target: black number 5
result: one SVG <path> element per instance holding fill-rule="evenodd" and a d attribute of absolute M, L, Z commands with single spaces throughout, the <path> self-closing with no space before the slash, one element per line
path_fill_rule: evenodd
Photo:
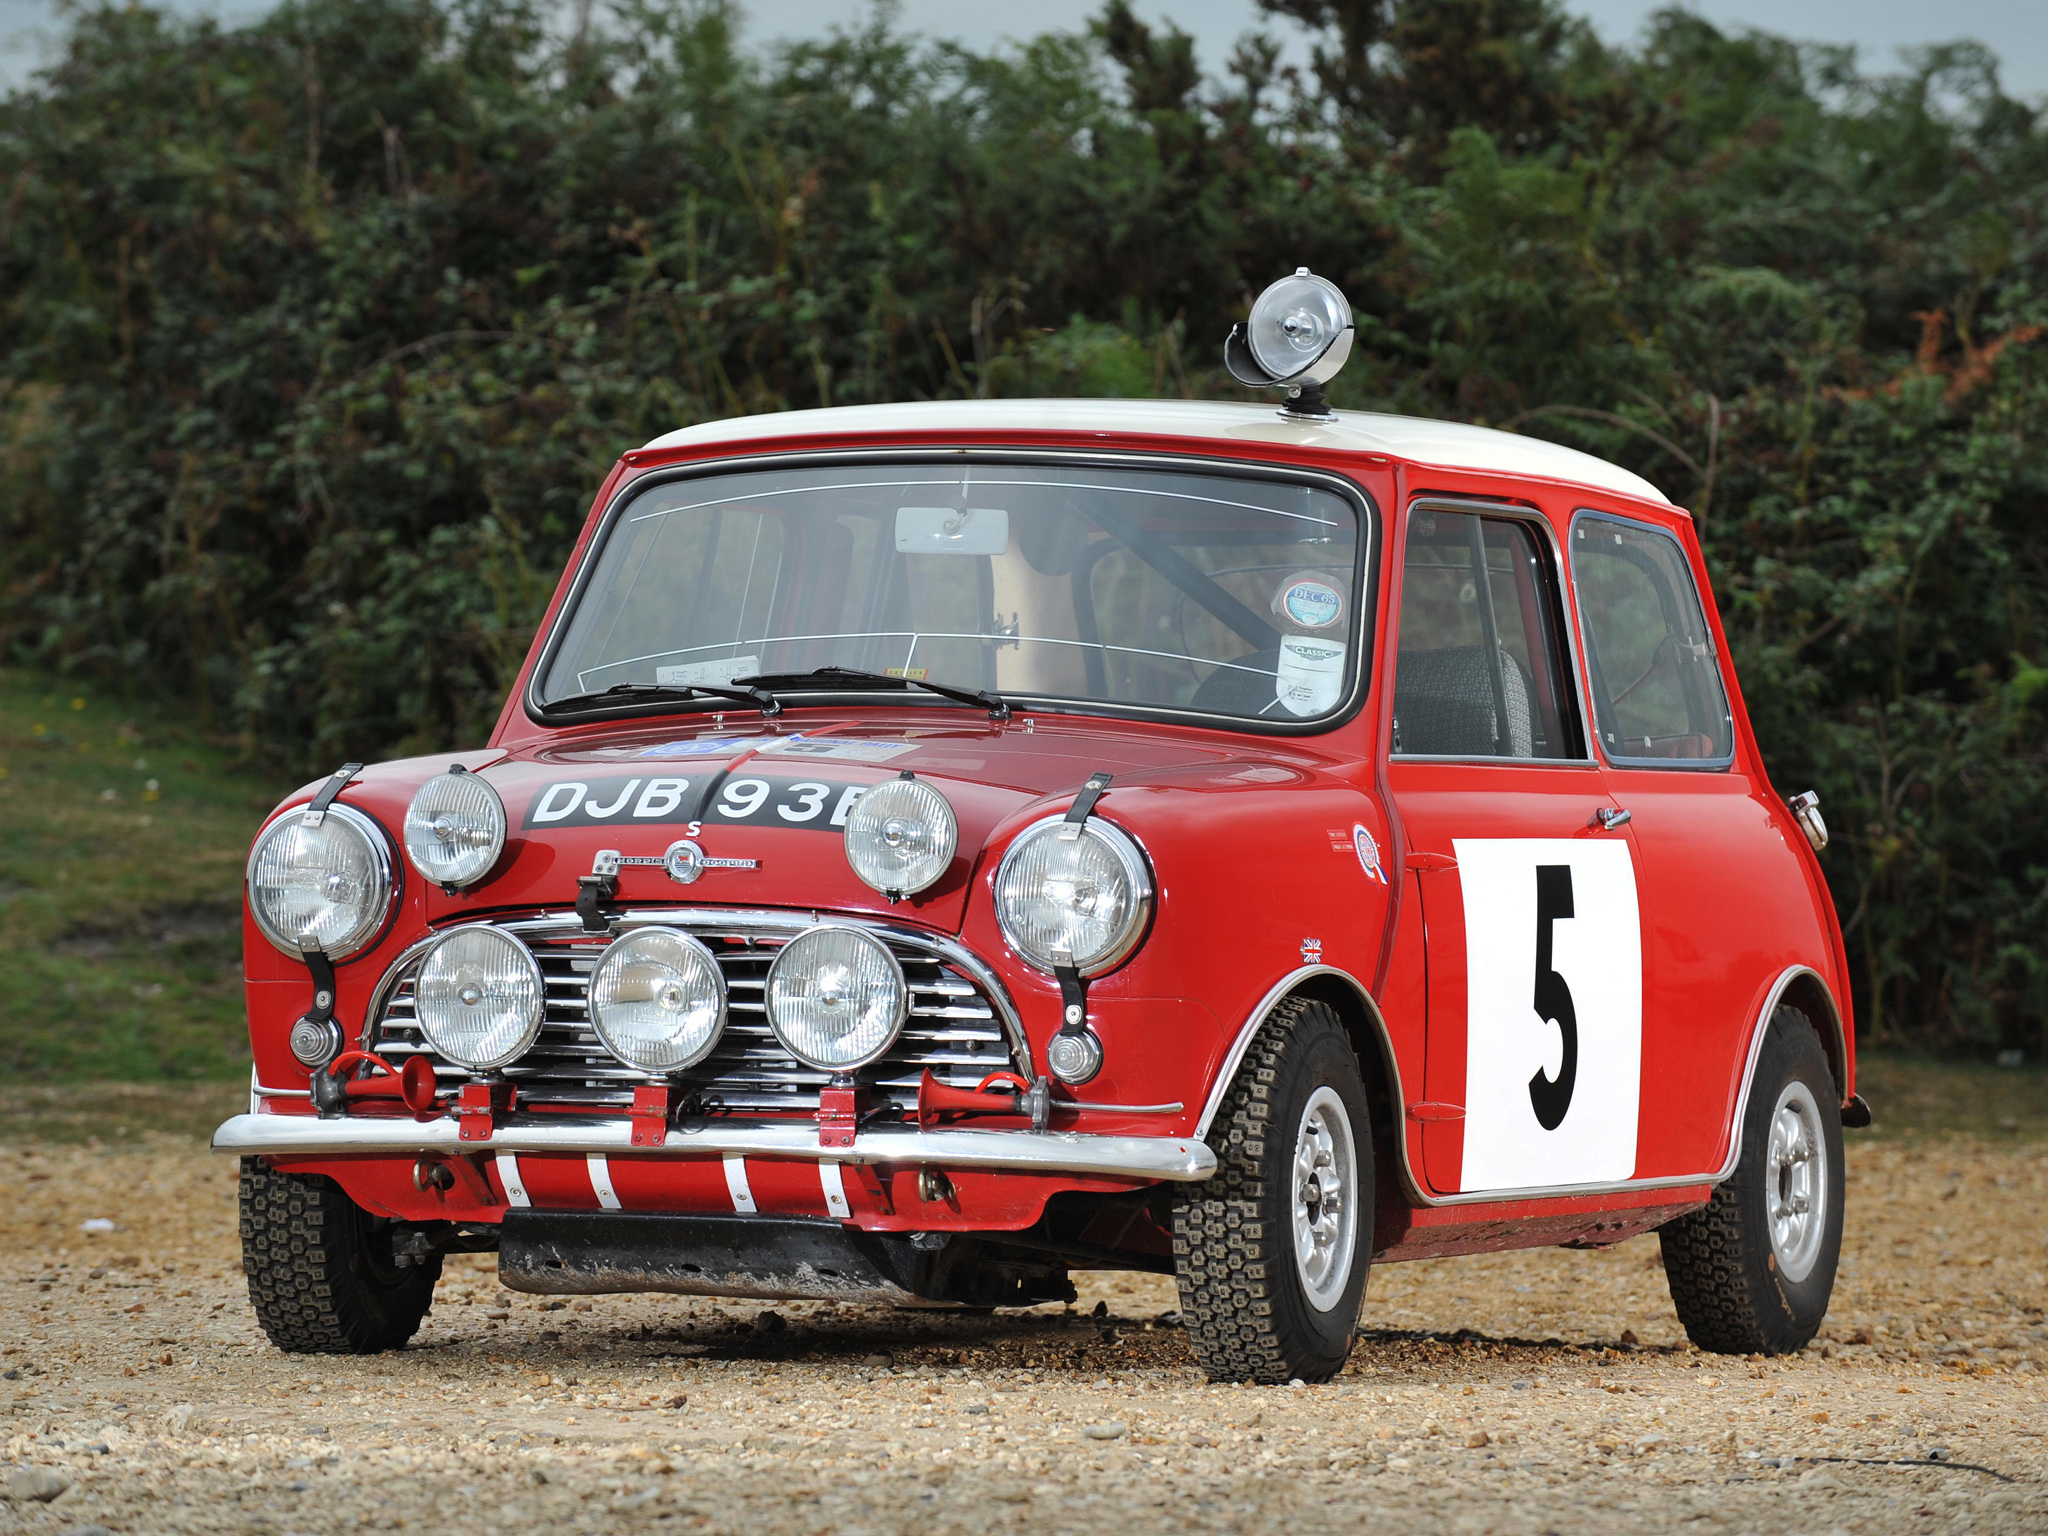
<path fill-rule="evenodd" d="M 1562 1036 L 1562 1055 L 1558 1074 L 1554 1080 L 1539 1069 L 1528 1082 L 1534 1113 L 1544 1130 L 1556 1130 L 1567 1114 L 1574 1091 L 1578 1054 L 1578 1032 L 1573 998 L 1567 980 L 1553 968 L 1554 923 L 1575 917 L 1571 866 L 1537 866 L 1537 902 L 1534 1007 L 1541 1020 L 1558 1025 Z"/>

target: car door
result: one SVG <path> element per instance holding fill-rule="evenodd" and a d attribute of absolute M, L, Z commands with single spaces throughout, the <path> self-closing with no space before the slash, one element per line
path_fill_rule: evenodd
<path fill-rule="evenodd" d="M 1427 499 L 1411 506 L 1405 528 L 1388 783 L 1404 829 L 1408 891 L 1420 898 L 1427 980 L 1424 1084 L 1407 1113 L 1420 1124 L 1424 1181 L 1433 1193 L 1449 1195 L 1623 1181 L 1635 1172 L 1642 1008 L 1640 938 L 1632 845 L 1586 743 L 1552 525 L 1525 507 Z"/>
<path fill-rule="evenodd" d="M 1388 786 L 1404 826 L 1408 887 L 1421 898 L 1427 994 L 1422 1094 L 1408 1112 L 1418 1122 L 1424 1183 L 1436 1194 L 1472 1194 L 1624 1181 L 1634 1172 L 1642 1007 L 1633 849 L 1586 742 L 1553 528 L 1529 508 L 1426 499 L 1409 509 L 1404 540 Z"/>
<path fill-rule="evenodd" d="M 1785 969 L 1829 953 L 1803 867 L 1767 808 L 1772 794 L 1759 764 L 1742 761 L 1719 645 L 1702 604 L 1694 550 L 1679 532 L 1647 521 L 1582 510 L 1570 524 L 1569 557 L 1603 777 L 1635 840 L 1645 942 L 1644 1078 L 1658 1097 L 1658 1110 L 1643 1139 L 1639 1177 L 1668 1177 L 1715 1172 L 1723 1162 L 1752 1027 L 1764 993 Z"/>

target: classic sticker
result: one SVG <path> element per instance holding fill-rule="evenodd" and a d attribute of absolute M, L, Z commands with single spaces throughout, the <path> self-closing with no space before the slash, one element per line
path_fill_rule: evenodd
<path fill-rule="evenodd" d="M 1343 643 L 1298 636 L 1281 637 L 1275 679 L 1275 699 L 1296 716 L 1307 716 L 1332 709 L 1342 696 L 1346 650 Z"/>
<path fill-rule="evenodd" d="M 1621 1181 L 1634 1175 L 1640 1101 L 1642 977 L 1640 918 L 1631 850 L 1625 842 L 1570 839 L 1454 839 L 1463 900 L 1467 981 L 1467 1064 L 1461 1189 L 1471 1191 Z"/>
<path fill-rule="evenodd" d="M 822 778 L 740 773 L 694 778 L 670 775 L 588 777 L 545 784 L 532 797 L 521 824 L 525 828 L 690 824 L 694 826 L 745 825 L 841 832 L 854 801 L 869 785 Z"/>

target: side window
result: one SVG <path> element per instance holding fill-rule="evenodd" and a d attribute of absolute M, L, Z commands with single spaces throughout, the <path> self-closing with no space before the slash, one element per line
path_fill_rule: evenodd
<path fill-rule="evenodd" d="M 1665 532 L 1610 518 L 1583 514 L 1574 524 L 1571 555 L 1598 732 L 1605 754 L 1614 762 L 1720 764 L 1733 758 L 1733 726 L 1710 634 L 1688 562 L 1677 540 Z"/>
<path fill-rule="evenodd" d="M 1400 755 L 1559 760 L 1583 757 L 1584 751 L 1561 654 L 1556 580 L 1535 531 L 1522 520 L 1420 507 L 1411 510 L 1402 580 L 1401 615 L 1395 678 L 1393 752 Z"/>

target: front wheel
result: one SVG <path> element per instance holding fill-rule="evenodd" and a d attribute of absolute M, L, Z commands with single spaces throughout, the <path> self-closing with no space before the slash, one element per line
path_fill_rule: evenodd
<path fill-rule="evenodd" d="M 240 1232 L 249 1293 L 259 1323 L 274 1346 L 289 1353 L 368 1354 L 401 1347 L 417 1330 L 429 1308 L 443 1262 L 436 1253 L 401 1264 L 392 1246 L 397 1225 L 364 1212 L 331 1178 L 283 1173 L 254 1158 L 243 1160 L 240 1187 Z"/>
<path fill-rule="evenodd" d="M 1197 1362 L 1212 1381 L 1323 1381 L 1338 1373 L 1350 1354 L 1369 1265 L 1375 1172 L 1366 1101 L 1356 1055 L 1336 1014 L 1322 1003 L 1294 998 L 1267 1018 L 1223 1100 L 1208 1137 L 1218 1159 L 1217 1173 L 1204 1184 L 1179 1187 L 1175 1196 L 1173 1243 L 1183 1316 Z"/>
<path fill-rule="evenodd" d="M 1843 1222 L 1844 1176 L 1839 1092 L 1817 1036 L 1803 1012 L 1781 1006 L 1767 1026 L 1741 1127 L 1741 1150 L 1734 1174 L 1716 1188 L 1708 1206 L 1664 1226 L 1659 1233 L 1670 1292 L 1688 1336 L 1700 1349 L 1725 1354 L 1784 1354 L 1801 1349 L 1816 1334 L 1827 1310 L 1839 1256 Z"/>

